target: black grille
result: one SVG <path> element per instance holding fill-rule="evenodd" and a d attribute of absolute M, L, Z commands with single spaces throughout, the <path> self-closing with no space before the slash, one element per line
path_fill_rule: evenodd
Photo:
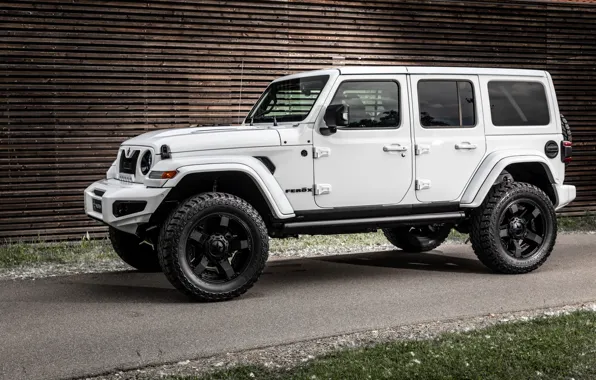
<path fill-rule="evenodd" d="M 122 173 L 132 174 L 136 174 L 136 167 L 139 154 L 140 150 L 135 150 L 129 159 L 125 157 L 125 150 L 121 152 L 119 164 L 119 172 Z"/>

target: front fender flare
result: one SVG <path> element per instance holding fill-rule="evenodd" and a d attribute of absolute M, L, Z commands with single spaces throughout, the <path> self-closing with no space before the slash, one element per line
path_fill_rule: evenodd
<path fill-rule="evenodd" d="M 499 176 L 507 166 L 517 163 L 539 163 L 544 167 L 551 184 L 557 183 L 552 166 L 546 158 L 538 153 L 533 151 L 521 152 L 517 151 L 515 152 L 496 152 L 487 156 L 484 160 L 468 185 L 464 193 L 460 202 L 460 206 L 466 208 L 475 208 L 481 205 L 490 190 L 497 180 Z"/>
<path fill-rule="evenodd" d="M 186 175 L 196 173 L 219 172 L 241 172 L 247 174 L 255 183 L 262 193 L 275 217 L 279 219 L 286 219 L 295 217 L 294 211 L 284 192 L 279 184 L 264 164 L 254 157 L 242 156 L 204 156 L 202 157 L 186 158 L 160 161 L 158 164 L 164 168 L 155 166 L 154 170 L 171 170 L 176 169 L 178 173 L 175 178 L 169 180 L 164 183 L 163 187 L 169 187 L 174 188 Z"/>

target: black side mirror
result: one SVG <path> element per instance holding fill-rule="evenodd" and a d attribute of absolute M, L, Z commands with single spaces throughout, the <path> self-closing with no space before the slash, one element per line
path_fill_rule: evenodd
<path fill-rule="evenodd" d="M 348 118 L 348 107 L 342 104 L 337 104 L 333 105 L 329 105 L 325 111 L 324 120 L 327 127 L 321 127 L 320 130 L 321 134 L 327 136 L 333 134 L 337 132 L 337 127 L 347 126 Z"/>

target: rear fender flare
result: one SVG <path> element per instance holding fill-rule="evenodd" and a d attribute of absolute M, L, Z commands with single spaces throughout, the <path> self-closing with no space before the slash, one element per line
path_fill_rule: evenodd
<path fill-rule="evenodd" d="M 460 202 L 460 206 L 464 208 L 475 208 L 481 205 L 491 188 L 496 182 L 501 174 L 509 165 L 517 163 L 538 163 L 543 166 L 551 184 L 558 183 L 558 179 L 552 174 L 555 172 L 547 159 L 542 155 L 533 151 L 525 152 L 520 155 L 519 151 L 515 153 L 496 152 L 487 156 L 484 160 L 468 185 L 464 193 Z"/>

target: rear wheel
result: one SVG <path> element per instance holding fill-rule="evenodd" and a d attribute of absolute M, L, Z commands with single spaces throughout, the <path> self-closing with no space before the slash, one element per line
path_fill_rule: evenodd
<path fill-rule="evenodd" d="M 433 224 L 421 226 L 407 226 L 383 229 L 385 235 L 390 242 L 397 247 L 409 252 L 422 252 L 429 251 L 436 248 L 444 242 L 452 229 L 452 225 L 448 224 Z"/>
<path fill-rule="evenodd" d="M 114 250 L 123 261 L 141 272 L 160 272 L 161 268 L 159 262 L 156 251 L 153 246 L 143 241 L 136 236 L 111 227 L 109 229 L 109 237 Z"/>
<path fill-rule="evenodd" d="M 493 188 L 482 205 L 474 211 L 472 217 L 471 240 L 473 249 L 481 262 L 494 271 L 502 273 L 512 274 L 525 273 L 535 270 L 545 262 L 552 251 L 556 240 L 557 230 L 556 216 L 553 204 L 544 192 L 531 184 L 516 182 L 512 183 L 504 182 Z"/>
<path fill-rule="evenodd" d="M 263 270 L 268 257 L 268 236 L 265 224 L 255 209 L 245 201 L 233 195 L 222 193 L 206 193 L 192 197 L 183 203 L 171 214 L 162 227 L 158 247 L 159 259 L 166 277 L 176 288 L 193 299 L 201 301 L 218 301 L 231 299 L 244 293 L 256 282 Z"/>

